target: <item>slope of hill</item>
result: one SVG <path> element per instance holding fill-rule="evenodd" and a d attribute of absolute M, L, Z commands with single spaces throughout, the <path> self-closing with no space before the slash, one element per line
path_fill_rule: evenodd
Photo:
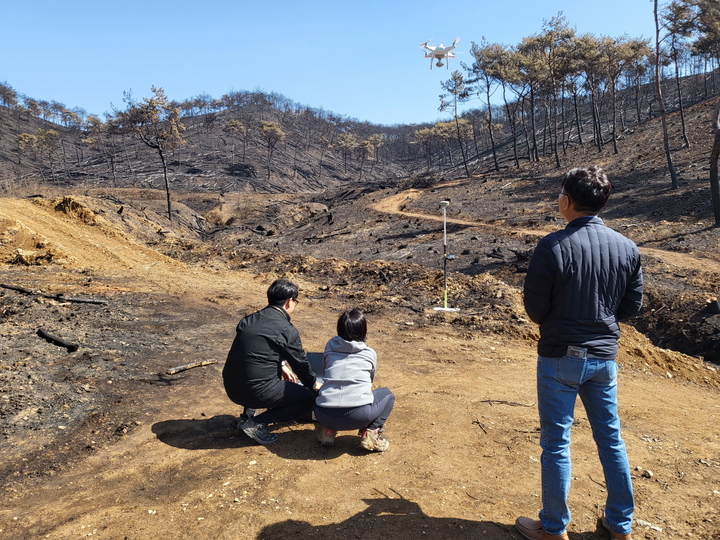
<path fill-rule="evenodd" d="M 375 125 L 292 102 L 282 95 L 257 91 L 232 92 L 215 101 L 206 96 L 170 103 L 159 117 L 167 119 L 167 109 L 180 110 L 179 143 L 168 146 L 163 165 L 156 149 L 142 143 L 121 110 L 103 120 L 93 116 L 83 117 L 55 102 L 29 107 L 0 105 L 0 190 L 11 194 L 40 183 L 80 188 L 164 188 L 163 168 L 167 166 L 169 188 L 174 191 L 292 193 L 343 189 L 356 183 L 372 186 L 397 184 L 407 178 L 441 175 L 451 179 L 532 162 L 535 168 L 537 159 L 564 160 L 569 150 L 579 146 L 613 147 L 614 132 L 620 141 L 658 114 L 655 85 L 644 78 L 619 90 L 614 108 L 607 86 L 598 85 L 593 100 L 586 90 L 577 96 L 563 95 L 555 129 L 541 98 L 535 100 L 534 116 L 530 114 L 527 102 L 493 106 L 492 125 L 485 106 L 464 112 L 461 119 L 416 125 Z M 662 80 L 667 111 L 680 111 L 680 94 L 685 108 L 718 94 L 719 69 L 682 77 L 678 84 L 671 78 Z M 131 98 L 126 106 L 139 105 Z"/>

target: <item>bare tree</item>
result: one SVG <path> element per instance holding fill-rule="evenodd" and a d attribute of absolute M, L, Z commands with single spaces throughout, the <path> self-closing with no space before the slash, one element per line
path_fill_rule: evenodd
<path fill-rule="evenodd" d="M 99 150 L 105 161 L 113 179 L 113 186 L 117 187 L 117 173 L 115 163 L 115 152 L 113 135 L 117 130 L 117 119 L 108 119 L 107 123 L 103 122 L 100 118 L 94 115 L 88 115 L 86 123 L 86 129 L 89 136 L 86 138 L 84 143 Z"/>
<path fill-rule="evenodd" d="M 480 44 L 472 43 L 471 52 L 474 58 L 474 62 L 468 71 L 473 74 L 473 78 L 469 82 L 473 83 L 478 82 L 485 94 L 487 110 L 487 126 L 490 139 L 494 167 L 495 171 L 499 170 L 495 139 L 493 127 L 493 120 L 491 99 L 498 82 L 496 65 L 502 54 L 503 50 L 501 46 L 495 43 L 489 43 L 483 38 Z"/>
<path fill-rule="evenodd" d="M 414 141 L 418 144 L 422 145 L 425 151 L 427 166 L 427 172 L 430 172 L 432 165 L 432 153 L 431 151 L 433 139 L 435 138 L 435 132 L 433 128 L 422 128 L 414 132 Z"/>
<path fill-rule="evenodd" d="M 117 112 L 117 118 L 121 130 L 136 134 L 145 145 L 156 151 L 161 160 L 166 191 L 168 219 L 172 221 L 170 189 L 167 171 L 166 152 L 178 147 L 185 143 L 181 133 L 186 129 L 180 120 L 180 112 L 179 108 L 170 103 L 163 89 L 152 86 L 153 98 L 144 98 L 142 103 L 135 102 L 130 91 L 124 93 L 124 100 L 127 104 L 127 110 Z"/>
<path fill-rule="evenodd" d="M 347 172 L 347 160 L 351 153 L 356 147 L 358 143 L 357 138 L 352 133 L 346 132 L 338 136 L 336 141 L 336 145 L 340 150 L 342 154 L 343 158 L 344 168 L 344 172 Z"/>
<path fill-rule="evenodd" d="M 270 121 L 262 121 L 260 127 L 260 134 L 265 141 L 268 149 L 267 164 L 267 180 L 270 181 L 271 169 L 271 162 L 273 153 L 278 143 L 284 139 L 286 134 L 277 123 Z"/>
<path fill-rule="evenodd" d="M 457 141 L 460 147 L 464 168 L 468 178 L 471 176 L 469 171 L 466 152 L 463 143 L 464 136 L 460 126 L 460 120 L 458 112 L 458 104 L 468 100 L 469 98 L 469 92 L 466 86 L 460 71 L 455 70 L 451 75 L 451 79 L 442 83 L 441 86 L 447 93 L 440 96 L 440 105 L 439 110 L 442 111 L 452 108 Z M 495 161 L 496 170 L 498 170 L 497 159 Z"/>
<path fill-rule="evenodd" d="M 683 102 L 682 86 L 680 80 L 680 65 L 683 57 L 687 52 L 687 45 L 686 40 L 691 35 L 693 27 L 693 14 L 690 8 L 685 4 L 677 0 L 673 0 L 665 9 L 662 15 L 663 22 L 668 32 L 670 57 L 674 65 L 675 80 L 678 96 L 678 100 L 681 123 L 683 143 L 684 147 L 689 148 L 690 144 L 687 133 Z"/>
<path fill-rule="evenodd" d="M 655 79 L 656 91 L 660 110 L 663 134 L 664 147 L 671 179 L 672 190 L 678 188 L 678 180 L 672 157 L 670 146 L 666 115 L 666 111 L 663 97 L 661 81 L 661 72 L 660 19 L 658 13 L 658 0 L 654 0 L 654 17 L 656 33 L 655 34 Z"/>
<path fill-rule="evenodd" d="M 247 129 L 243 123 L 234 119 L 232 119 L 227 121 L 222 130 L 222 131 L 230 136 L 232 140 L 232 145 L 231 164 L 234 165 L 236 140 L 237 138 L 241 139 L 243 146 L 243 154 L 242 161 L 245 161 L 247 133 Z"/>

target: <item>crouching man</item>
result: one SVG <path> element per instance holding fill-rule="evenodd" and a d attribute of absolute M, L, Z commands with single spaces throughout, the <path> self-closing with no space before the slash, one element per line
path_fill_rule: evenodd
<path fill-rule="evenodd" d="M 278 279 L 271 284 L 267 291 L 268 306 L 242 319 L 236 329 L 236 333 L 223 370 L 223 381 L 228 397 L 235 403 L 245 407 L 237 428 L 260 444 L 270 444 L 277 440 L 277 435 L 268 432 L 266 424 L 290 421 L 305 416 L 309 417 L 320 385 L 308 361 L 297 330 L 290 321 L 290 316 L 298 304 L 298 286 L 285 279 Z M 256 416 L 255 409 L 267 409 Z"/>

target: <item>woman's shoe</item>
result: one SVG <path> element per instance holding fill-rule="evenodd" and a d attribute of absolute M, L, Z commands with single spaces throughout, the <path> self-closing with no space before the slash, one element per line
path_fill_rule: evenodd
<path fill-rule="evenodd" d="M 333 430 L 324 427 L 320 424 L 319 429 L 318 440 L 322 446 L 333 446 L 335 441 L 336 434 L 337 432 Z"/>
<path fill-rule="evenodd" d="M 361 435 L 360 447 L 366 450 L 384 452 L 389 448 L 390 443 L 382 434 L 379 429 L 365 429 Z"/>

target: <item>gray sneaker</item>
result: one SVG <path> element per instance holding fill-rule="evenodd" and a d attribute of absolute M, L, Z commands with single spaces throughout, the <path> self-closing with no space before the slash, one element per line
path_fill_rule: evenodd
<path fill-rule="evenodd" d="M 250 408 L 245 407 L 242 414 L 240 415 L 238 425 L 238 429 L 241 429 L 242 424 L 246 422 L 249 418 L 255 415 L 256 411 L 256 409 Z"/>
<path fill-rule="evenodd" d="M 382 452 L 386 451 L 390 447 L 390 442 L 385 438 L 380 429 L 365 429 L 361 435 L 360 447 L 366 450 Z"/>
<path fill-rule="evenodd" d="M 245 434 L 259 443 L 265 445 L 277 442 L 278 436 L 275 434 L 268 433 L 266 424 L 256 422 L 252 416 L 243 423 L 238 426 Z"/>

